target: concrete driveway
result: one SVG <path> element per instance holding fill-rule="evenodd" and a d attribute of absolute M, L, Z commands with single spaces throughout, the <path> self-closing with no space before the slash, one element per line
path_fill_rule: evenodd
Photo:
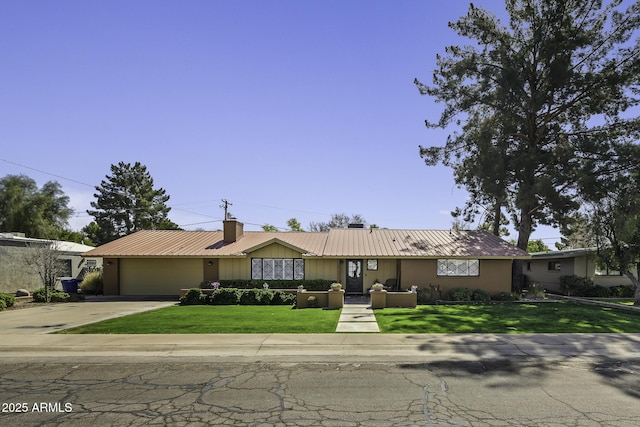
<path fill-rule="evenodd" d="M 13 335 L 38 334 L 45 334 L 103 320 L 156 309 L 176 305 L 178 301 L 153 301 L 103 297 L 97 298 L 88 297 L 84 302 L 54 304 L 11 310 L 0 312 L 0 333 Z"/>

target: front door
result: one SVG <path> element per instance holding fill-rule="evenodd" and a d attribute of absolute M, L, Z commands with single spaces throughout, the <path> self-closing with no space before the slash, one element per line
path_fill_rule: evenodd
<path fill-rule="evenodd" d="M 363 294 L 363 273 L 362 269 L 363 265 L 363 260 L 347 260 L 346 289 L 346 293 L 352 293 Z"/>

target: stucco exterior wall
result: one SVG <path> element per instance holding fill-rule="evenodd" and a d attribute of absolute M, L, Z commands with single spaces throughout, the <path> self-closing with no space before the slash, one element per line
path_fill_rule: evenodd
<path fill-rule="evenodd" d="M 202 259 L 196 258 L 190 259 L 144 258 L 130 259 L 119 259 L 120 289 L 120 295 L 179 295 L 180 289 L 185 288 L 198 287 L 203 280 L 203 274 Z"/>
<path fill-rule="evenodd" d="M 464 287 L 472 289 L 477 289 L 481 288 L 487 291 L 492 295 L 496 295 L 502 292 L 510 292 L 511 288 L 511 260 L 489 260 L 481 259 L 479 267 L 479 276 L 457 277 L 437 276 L 437 259 L 421 259 L 419 260 L 402 260 L 401 265 L 401 285 L 403 289 L 409 289 L 412 285 L 416 285 L 421 289 L 429 289 L 429 285 L 439 285 L 442 297 L 447 298 L 450 290 L 460 287 Z"/>
<path fill-rule="evenodd" d="M 25 258 L 32 249 L 26 246 L 24 242 L 6 242 L 0 246 L 0 292 L 13 294 L 19 289 L 26 289 L 30 291 L 43 287 L 42 281 L 38 273 L 25 263 Z M 87 261 L 78 254 L 62 252 L 59 256 L 61 261 L 68 262 L 71 269 L 71 274 L 59 277 L 61 279 L 76 278 L 81 277 Z M 90 258 L 95 261 L 97 267 L 100 267 L 102 262 L 101 258 Z M 59 279 L 56 288 L 61 290 L 62 288 Z"/>

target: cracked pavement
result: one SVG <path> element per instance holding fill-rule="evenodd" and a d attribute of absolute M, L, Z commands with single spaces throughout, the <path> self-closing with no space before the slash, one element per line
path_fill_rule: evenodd
<path fill-rule="evenodd" d="M 182 362 L 175 360 L 146 362 L 143 358 L 126 358 L 110 362 L 106 360 L 87 360 L 82 363 L 0 363 L 0 400 L 4 411 L 0 413 L 0 425 L 25 426 L 148 426 L 161 425 L 184 426 L 224 425 L 237 426 L 626 426 L 640 426 L 640 359 L 626 360 L 560 358 L 552 359 L 519 357 L 506 360 L 440 360 L 378 363 L 351 361 L 338 362 L 232 361 L 213 362 L 205 360 Z M 27 413 L 7 412 L 10 403 L 26 403 Z M 48 404 L 52 412 L 33 411 L 43 402 Z"/>

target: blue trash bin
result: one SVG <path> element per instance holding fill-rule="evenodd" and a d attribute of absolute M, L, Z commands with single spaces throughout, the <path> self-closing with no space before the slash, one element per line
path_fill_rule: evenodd
<path fill-rule="evenodd" d="M 67 280 L 61 280 L 63 291 L 70 294 L 77 294 L 78 289 L 78 285 L 81 281 L 77 279 L 69 279 Z"/>

